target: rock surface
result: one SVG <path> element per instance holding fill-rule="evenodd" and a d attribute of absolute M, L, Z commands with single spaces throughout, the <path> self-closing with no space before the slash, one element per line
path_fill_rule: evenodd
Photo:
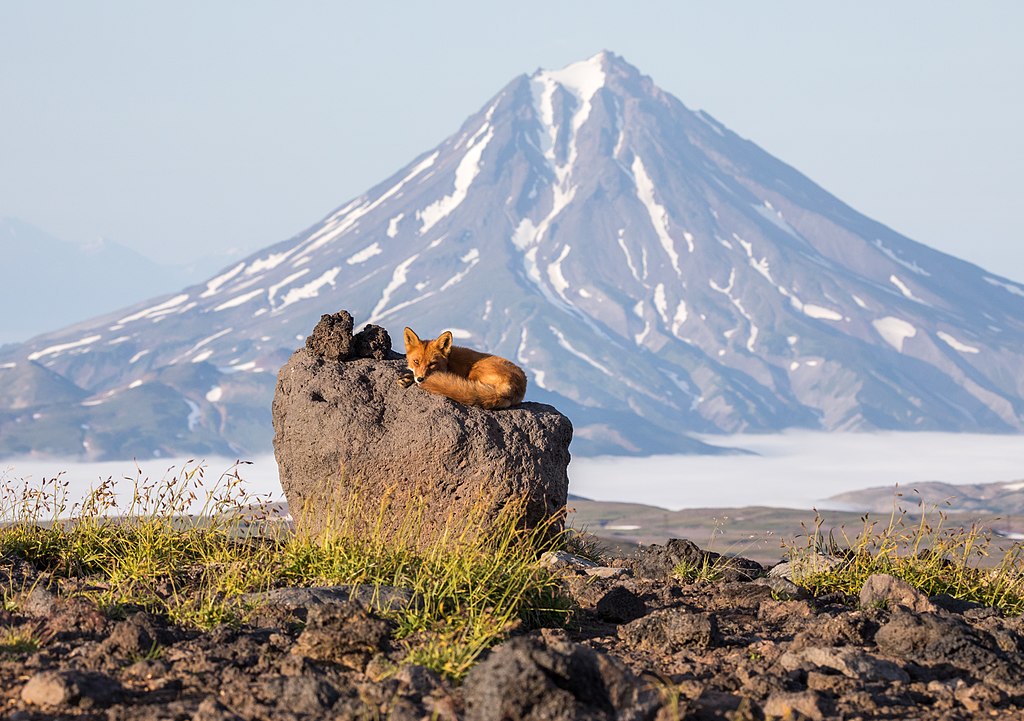
<path fill-rule="evenodd" d="M 462 523 L 473 514 L 489 517 L 514 499 L 526 499 L 525 524 L 537 526 L 561 511 L 566 503 L 572 427 L 568 419 L 550 406 L 528 402 L 507 410 L 491 411 L 462 405 L 414 386 L 402 389 L 397 382 L 406 366 L 394 358 L 386 332 L 371 326 L 352 339 L 350 316 L 344 312 L 324 317 L 308 338 L 307 346 L 296 351 L 280 371 L 273 406 L 274 446 L 283 488 L 299 531 L 317 533 L 328 527 L 357 527 L 382 521 L 385 532 L 394 534 L 414 532 L 420 544 L 440 535 L 451 519 Z M 375 357 L 356 358 L 356 351 Z"/>
<path fill-rule="evenodd" d="M 942 609 L 918 611 L 900 603 L 862 605 L 858 595 L 783 600 L 762 583 L 742 581 L 685 582 L 672 577 L 593 577 L 573 567 L 585 565 L 565 555 L 559 577 L 580 600 L 566 629 L 516 629 L 509 640 L 487 651 L 461 684 L 411 662 L 393 623 L 377 605 L 382 596 L 415 603 L 414 594 L 401 588 L 368 595 L 363 587 L 283 588 L 247 597 L 247 606 L 262 606 L 237 624 L 204 631 L 173 625 L 166 618 L 139 611 L 118 619 L 104 618 L 92 601 L 71 597 L 46 574 L 0 553 L 0 589 L 14 582 L 27 590 L 0 611 L 0 631 L 38 639 L 39 648 L 19 649 L 0 640 L 0 718 L 31 721 L 54 718 L 114 721 L 274 719 L 304 721 L 326 718 L 386 718 L 413 721 L 479 719 L 766 721 L 776 719 L 959 721 L 1024 719 L 1024 621 L 975 605 L 959 613 Z"/>

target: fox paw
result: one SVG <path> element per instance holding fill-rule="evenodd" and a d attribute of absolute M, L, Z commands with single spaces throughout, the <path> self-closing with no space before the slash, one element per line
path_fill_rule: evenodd
<path fill-rule="evenodd" d="M 412 374 L 402 374 L 396 381 L 399 386 L 403 388 L 409 388 L 413 384 L 414 380 Z"/>

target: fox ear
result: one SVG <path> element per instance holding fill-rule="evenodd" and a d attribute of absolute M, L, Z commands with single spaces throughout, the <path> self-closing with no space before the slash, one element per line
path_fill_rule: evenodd
<path fill-rule="evenodd" d="M 447 357 L 451 350 L 453 342 L 453 334 L 449 331 L 444 331 L 435 341 L 437 349 L 444 355 Z"/>
<path fill-rule="evenodd" d="M 404 341 L 407 349 L 421 344 L 420 338 L 416 334 L 410 327 L 404 327 Z"/>

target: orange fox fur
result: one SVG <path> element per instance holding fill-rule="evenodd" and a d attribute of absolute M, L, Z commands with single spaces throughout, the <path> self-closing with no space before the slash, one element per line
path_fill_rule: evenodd
<path fill-rule="evenodd" d="M 434 340 L 422 341 L 408 326 L 404 330 L 407 365 L 413 376 L 410 382 L 407 375 L 402 383 L 407 387 L 414 381 L 427 391 L 446 396 L 461 403 L 491 409 L 507 408 L 522 402 L 528 381 L 523 370 L 511 362 L 501 357 L 454 345 L 452 333 L 447 330 Z"/>

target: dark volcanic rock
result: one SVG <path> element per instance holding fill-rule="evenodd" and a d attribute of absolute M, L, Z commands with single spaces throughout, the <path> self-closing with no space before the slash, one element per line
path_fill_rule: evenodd
<path fill-rule="evenodd" d="M 1008 657 L 992 637 L 983 631 L 973 628 L 957 617 L 949 617 L 928 613 L 909 613 L 901 610 L 893 614 L 891 620 L 878 630 L 875 639 L 881 651 L 892 656 L 942 668 L 951 666 L 977 679 L 983 679 L 1013 693 L 1024 692 L 1024 675 L 1020 667 L 1020 656 Z"/>
<path fill-rule="evenodd" d="M 334 314 L 324 314 L 306 339 L 306 347 L 309 352 L 317 356 L 332 360 L 346 360 L 350 355 L 353 343 L 353 317 L 346 311 L 342 310 Z"/>
<path fill-rule="evenodd" d="M 653 719 L 660 704 L 657 693 L 612 657 L 567 640 L 554 639 L 547 643 L 535 637 L 520 637 L 495 647 L 487 658 L 469 673 L 463 687 L 467 721 L 489 721 L 493 719 L 551 721 L 565 719 L 615 719 L 630 720 Z"/>
<path fill-rule="evenodd" d="M 873 574 L 866 579 L 859 596 L 861 606 L 867 608 L 874 606 L 894 607 L 901 606 L 913 611 L 926 612 L 936 611 L 935 606 L 926 595 L 906 582 L 887 574 Z"/>
<path fill-rule="evenodd" d="M 296 641 L 291 653 L 318 661 L 332 662 L 359 669 L 365 666 L 371 655 L 387 648 L 390 628 L 389 622 L 369 615 L 358 602 L 347 603 L 318 606 L 310 610 L 307 625 Z"/>
<path fill-rule="evenodd" d="M 108 705 L 121 694 L 121 686 L 117 681 L 102 673 L 68 670 L 64 671 L 43 671 L 30 678 L 21 691 L 21 698 L 25 703 L 46 707 L 73 705 L 87 707 Z"/>
<path fill-rule="evenodd" d="M 378 360 L 382 360 L 392 357 L 392 343 L 389 333 L 383 328 L 376 325 L 369 324 L 353 337 L 353 353 L 356 358 L 372 358 Z"/>
<path fill-rule="evenodd" d="M 670 539 L 664 546 L 653 544 L 641 550 L 637 556 L 633 569 L 637 576 L 651 578 L 669 578 L 679 566 L 696 569 L 713 567 L 718 577 L 726 581 L 749 581 L 764 575 L 764 568 L 757 562 L 740 557 L 727 557 L 712 551 L 701 550 L 695 543 L 686 539 Z"/>
<path fill-rule="evenodd" d="M 359 359 L 335 363 L 303 348 L 295 352 L 280 372 L 273 405 L 274 444 L 282 485 L 299 531 L 316 533 L 331 524 L 354 530 L 382 519 L 385 533 L 416 531 L 421 543 L 441 533 L 450 518 L 463 522 L 474 514 L 490 516 L 513 499 L 526 499 L 526 525 L 537 525 L 560 511 L 566 503 L 572 426 L 568 419 L 550 406 L 529 402 L 500 412 L 468 407 L 416 387 L 402 388 L 396 382 L 404 370 L 403 361 Z M 346 322 L 323 319 L 309 344 L 334 352 L 333 339 Z"/>
<path fill-rule="evenodd" d="M 638 649 L 657 650 L 673 653 L 687 648 L 706 649 L 718 645 L 721 641 L 717 620 L 715 614 L 691 612 L 684 608 L 678 607 L 657 611 L 618 628 L 619 638 L 629 645 Z"/>
<path fill-rule="evenodd" d="M 637 594 L 623 586 L 614 586 L 596 602 L 595 609 L 597 616 L 605 620 L 618 623 L 632 621 L 645 615 L 647 611 L 646 604 Z"/>

